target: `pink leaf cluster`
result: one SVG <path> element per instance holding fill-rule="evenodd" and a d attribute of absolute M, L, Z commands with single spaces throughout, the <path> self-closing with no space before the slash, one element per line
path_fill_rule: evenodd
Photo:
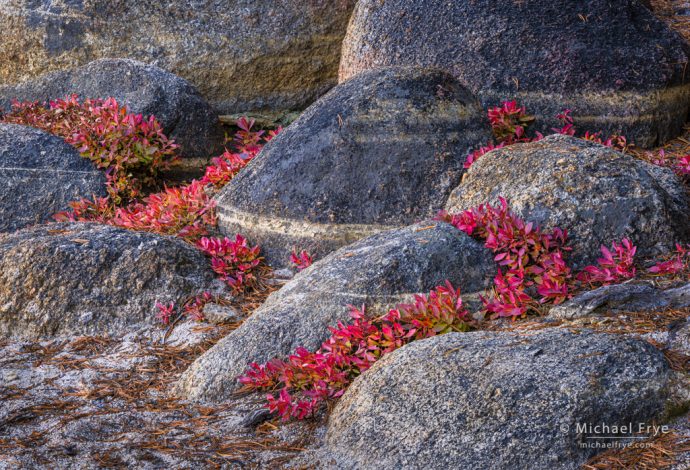
<path fill-rule="evenodd" d="M 189 298 L 185 303 L 182 312 L 189 318 L 195 321 L 202 321 L 205 319 L 203 311 L 205 306 L 209 303 L 214 301 L 217 299 L 209 292 L 203 292 L 202 294 Z M 160 320 L 164 325 L 169 325 L 172 318 L 176 311 L 176 306 L 174 302 L 167 304 L 156 302 L 156 307 L 158 311 L 156 318 Z"/>
<path fill-rule="evenodd" d="M 116 201 L 133 199 L 139 195 L 143 186 L 152 184 L 159 171 L 166 168 L 175 160 L 178 146 L 164 135 L 162 127 L 154 116 L 145 117 L 140 114 L 131 114 L 113 98 L 103 99 L 87 99 L 81 102 L 76 94 L 46 103 L 13 101 L 11 112 L 3 116 L 2 121 L 36 127 L 61 137 L 68 143 L 76 147 L 83 156 L 89 159 L 98 167 L 106 170 L 110 195 Z"/>
<path fill-rule="evenodd" d="M 300 271 L 301 271 L 309 267 L 313 264 L 313 258 L 305 249 L 298 253 L 294 250 L 293 250 L 290 256 L 290 260 L 293 265 Z"/>
<path fill-rule="evenodd" d="M 200 295 L 198 295 L 191 299 L 185 304 L 184 308 L 184 312 L 186 316 L 195 321 L 202 321 L 206 318 L 203 311 L 205 306 L 215 300 L 213 295 L 209 292 L 204 292 Z"/>
<path fill-rule="evenodd" d="M 112 205 L 112 201 L 107 198 L 84 199 L 70 203 L 71 210 L 58 213 L 53 217 L 58 221 L 83 221 L 104 223 L 133 230 L 146 231 L 168 235 L 172 235 L 191 240 L 195 240 L 208 233 L 208 228 L 214 226 L 216 222 L 213 201 L 203 185 L 195 180 L 188 185 L 165 189 L 161 192 L 152 194 L 142 200 L 119 208 Z"/>
<path fill-rule="evenodd" d="M 537 142 L 545 137 L 540 132 L 535 132 L 533 136 L 528 135 L 528 127 L 535 122 L 534 117 L 528 115 L 525 107 L 520 106 L 514 101 L 504 101 L 500 106 L 489 109 L 488 114 L 493 133 L 498 142 L 491 142 L 471 152 L 466 158 L 464 168 L 470 168 L 473 163 L 490 151 L 508 146 L 517 143 Z M 586 132 L 582 138 L 591 141 L 622 151 L 626 150 L 628 146 L 627 139 L 623 136 L 613 135 L 604 140 L 599 133 Z M 576 132 L 571 110 L 567 109 L 556 115 L 562 126 L 551 130 L 558 134 L 575 136 Z"/>
<path fill-rule="evenodd" d="M 684 246 L 680 244 L 676 244 L 676 249 L 669 260 L 658 262 L 653 266 L 648 269 L 649 273 L 660 276 L 672 276 L 683 273 L 687 273 L 687 277 L 690 281 L 690 245 Z"/>
<path fill-rule="evenodd" d="M 649 153 L 647 154 L 647 158 L 655 165 L 671 168 L 679 177 L 690 180 L 690 155 L 686 155 L 681 158 L 674 159 L 668 157 L 663 149 L 660 149 L 656 157 Z"/>
<path fill-rule="evenodd" d="M 527 223 L 512 213 L 505 198 L 499 198 L 499 205 L 484 204 L 459 214 L 452 215 L 442 212 L 438 218 L 452 224 L 460 230 L 483 241 L 486 247 L 495 252 L 495 260 L 499 266 L 499 272 L 494 280 L 494 298 L 490 300 L 484 299 L 485 310 L 495 317 L 518 317 L 526 315 L 528 311 L 540 303 L 551 301 L 558 304 L 570 297 L 569 282 L 572 276 L 571 271 L 564 259 L 564 252 L 571 250 L 567 245 L 567 232 L 556 227 L 550 232 L 543 232 L 532 223 Z M 535 291 L 541 297 L 538 303 L 530 293 L 530 289 Z"/>
<path fill-rule="evenodd" d="M 168 304 L 163 304 L 159 302 L 156 302 L 156 307 L 158 311 L 156 318 L 160 320 L 163 324 L 168 325 L 175 311 L 175 304 L 176 303 L 172 302 Z"/>
<path fill-rule="evenodd" d="M 134 200 L 130 204 L 122 206 L 111 197 L 86 199 L 70 203 L 71 210 L 56 214 L 55 219 L 59 221 L 89 221 L 109 224 L 125 228 L 169 235 L 175 235 L 192 241 L 208 234 L 210 228 L 215 226 L 216 219 L 212 197 L 214 191 L 228 183 L 256 155 L 263 145 L 275 136 L 277 132 L 252 131 L 253 121 L 240 120 L 241 127 L 235 140 L 239 153 L 233 153 L 227 150 L 220 157 L 214 158 L 211 166 L 207 167 L 205 176 L 201 179 L 179 187 L 167 188 L 158 193 L 151 194 L 141 200 Z"/>
<path fill-rule="evenodd" d="M 490 108 L 487 113 L 494 134 L 498 141 L 507 144 L 519 142 L 526 138 L 526 129 L 535 121 L 535 117 L 527 115 L 526 108 L 518 105 L 516 101 L 505 101 L 498 107 Z"/>
<path fill-rule="evenodd" d="M 577 277 L 579 281 L 592 285 L 594 284 L 607 285 L 634 278 L 636 274 L 636 269 L 634 263 L 634 259 L 637 249 L 630 240 L 626 238 L 619 243 L 613 242 L 610 250 L 602 244 L 601 249 L 602 257 L 597 260 L 599 266 L 587 266 L 583 270 Z"/>
<path fill-rule="evenodd" d="M 260 250 L 258 246 L 251 247 L 242 235 L 237 234 L 234 240 L 227 238 L 201 238 L 197 243 L 198 248 L 211 257 L 212 268 L 235 292 L 243 292 L 256 286 L 260 278 L 259 274 L 264 261 L 260 256 Z"/>
<path fill-rule="evenodd" d="M 141 203 L 137 202 L 116 210 L 115 216 L 111 222 L 114 225 L 134 230 L 151 231 L 157 233 L 177 236 L 188 239 L 196 239 L 208 233 L 208 228 L 216 225 L 216 217 L 214 211 L 214 203 L 202 183 L 194 180 L 190 184 L 175 188 L 167 188 L 159 193 L 152 194 L 144 199 Z"/>
<path fill-rule="evenodd" d="M 237 151 L 233 152 L 226 149 L 224 153 L 220 156 L 212 159 L 212 164 L 207 168 L 204 176 L 201 181 L 205 184 L 211 184 L 218 188 L 222 187 L 226 184 L 256 156 L 266 143 L 273 139 L 282 129 L 280 127 L 275 130 L 268 131 L 260 130 L 253 130 L 254 120 L 247 120 L 244 116 L 237 121 L 238 130 L 232 140 L 233 145 Z"/>
<path fill-rule="evenodd" d="M 382 317 L 371 319 L 366 317 L 364 308 L 351 307 L 351 323 L 340 322 L 334 327 L 329 328 L 331 335 L 315 353 L 300 347 L 285 360 L 275 359 L 261 365 L 253 363 L 238 380 L 248 389 L 271 391 L 266 400 L 268 409 L 286 420 L 292 418 L 303 419 L 313 414 L 328 400 L 341 396 L 352 381 L 384 355 L 393 351 L 412 341 L 453 331 L 468 331 L 471 326 L 471 320 L 463 305 L 459 290 L 447 282 L 445 286 L 439 286 L 426 295 L 416 295 L 414 303 L 400 305 Z"/>

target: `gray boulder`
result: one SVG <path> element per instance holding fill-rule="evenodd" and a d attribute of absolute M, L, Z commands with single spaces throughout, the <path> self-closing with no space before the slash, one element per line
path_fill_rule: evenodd
<path fill-rule="evenodd" d="M 219 401 L 226 399 L 238 386 L 236 379 L 253 362 L 265 362 L 273 358 L 285 358 L 300 346 L 316 351 L 330 335 L 328 327 L 350 319 L 348 304 L 359 306 L 366 305 L 368 314 L 373 316 L 383 314 L 398 303 L 410 300 L 411 294 L 427 292 L 448 280 L 463 291 L 463 300 L 471 302 L 472 294 L 486 290 L 497 271 L 491 255 L 482 245 L 448 224 L 435 222 L 430 224 L 420 224 L 397 230 L 378 234 L 338 250 L 297 275 L 280 290 L 272 294 L 264 304 L 238 328 L 198 359 L 185 373 L 178 384 L 177 393 L 194 400 Z"/>
<path fill-rule="evenodd" d="M 63 223 L 39 226 L 0 236 L 0 337 L 31 339 L 56 335 L 116 333 L 135 323 L 144 322 L 155 323 L 156 303 L 180 302 L 189 296 L 206 291 L 217 292 L 221 286 L 215 279 L 208 260 L 202 253 L 180 239 L 141 232 L 135 232 L 104 225 L 77 223 Z"/>
<path fill-rule="evenodd" d="M 498 105 L 504 99 L 517 99 L 538 117 L 543 132 L 557 124 L 554 118 L 562 109 L 570 108 L 581 130 L 622 133 L 639 145 L 652 146 L 681 134 L 690 104 L 690 86 L 685 69 L 690 53 L 685 41 L 637 0 L 530 1 L 498 2 L 491 0 L 456 1 L 440 0 L 362 0 L 357 4 L 344 41 L 340 72 L 341 81 L 374 67 L 397 65 L 435 66 L 450 71 L 479 96 L 484 106 Z"/>
<path fill-rule="evenodd" d="M 474 332 L 449 334 L 409 344 L 383 358 L 354 382 L 334 409 L 329 421 L 322 468 L 446 468 L 576 470 L 600 449 L 580 447 L 604 435 L 631 436 L 630 432 L 592 432 L 584 425 L 633 426 L 636 433 L 640 424 L 649 424 L 663 413 L 671 376 L 669 368 L 661 352 L 643 340 L 586 332 L 575 334 L 560 329 L 526 334 Z"/>
<path fill-rule="evenodd" d="M 464 173 L 463 163 L 469 150 L 490 140 L 491 132 L 483 112 L 472 95 L 446 72 L 414 68 L 390 68 L 364 73 L 334 88 L 267 145 L 245 170 L 228 184 L 217 198 L 220 230 L 230 234 L 240 232 L 261 245 L 267 258 L 275 266 L 285 265 L 292 248 L 307 249 L 318 257 L 373 233 L 409 224 L 435 215 Z"/>
<path fill-rule="evenodd" d="M 576 268 L 596 263 L 602 245 L 610 246 L 611 242 L 627 237 L 637 245 L 639 257 L 653 257 L 672 250 L 677 242 L 690 242 L 690 199 L 682 184 L 671 170 L 650 164 L 597 144 L 568 136 L 554 135 L 535 143 L 519 144 L 488 153 L 471 166 L 460 186 L 454 190 L 447 202 L 446 209 L 451 212 L 459 212 L 486 202 L 496 203 L 499 196 L 506 198 L 514 212 L 525 220 L 532 221 L 545 228 L 559 227 L 568 230 L 573 250 L 569 258 Z"/>
<path fill-rule="evenodd" d="M 82 197 L 105 196 L 105 175 L 96 169 L 91 162 L 80 156 L 76 149 L 59 138 L 34 128 L 10 124 L 0 124 L 0 207 L 0 232 L 13 231 L 26 226 L 49 220 L 56 213 L 68 208 L 68 203 Z"/>
<path fill-rule="evenodd" d="M 133 60 L 121 59 L 102 59 L 77 68 L 52 73 L 30 79 L 20 84 L 0 86 L 0 109 L 11 110 L 11 100 L 44 102 L 76 93 L 81 98 L 114 98 L 120 103 L 126 105 L 131 113 L 155 116 L 161 124 L 166 135 L 174 139 L 180 146 L 181 156 L 207 158 L 222 151 L 224 136 L 216 113 L 189 82 L 158 67 Z"/>
<path fill-rule="evenodd" d="M 549 317 L 560 319 L 576 319 L 602 312 L 638 312 L 661 311 L 673 309 L 680 309 L 690 307 L 690 283 L 669 289 L 660 289 L 650 284 L 623 284 L 604 286 L 578 295 L 572 299 L 552 308 L 549 312 Z"/>
<path fill-rule="evenodd" d="M 341 44 L 355 0 L 238 0 L 223 2 L 213 0 L 150 2 L 92 0 L 81 1 L 67 0 L 44 1 L 23 0 L 0 1 L 0 22 L 3 26 L 3 38 L 0 47 L 0 83 L 12 84 L 53 71 L 71 69 L 101 58 L 130 58 L 153 64 L 189 80 L 215 108 L 225 113 L 264 109 L 303 109 L 336 83 Z"/>

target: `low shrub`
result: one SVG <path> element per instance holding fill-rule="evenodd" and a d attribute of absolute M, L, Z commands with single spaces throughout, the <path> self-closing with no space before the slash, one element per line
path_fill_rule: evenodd
<path fill-rule="evenodd" d="M 257 390 L 272 391 L 267 397 L 267 406 L 270 411 L 278 414 L 285 420 L 292 418 L 303 419 L 312 415 L 329 400 L 341 396 L 352 381 L 383 356 L 412 341 L 454 331 L 469 331 L 472 326 L 471 318 L 463 306 L 459 290 L 447 283 L 434 289 L 427 295 L 417 295 L 413 304 L 403 304 L 391 310 L 383 317 L 372 319 L 366 317 L 364 308 L 351 307 L 352 322 L 348 324 L 340 322 L 334 327 L 330 327 L 331 335 L 315 353 L 300 347 L 284 361 L 276 359 L 261 365 L 253 362 L 239 380 L 247 390 Z"/>
<path fill-rule="evenodd" d="M 2 122 L 32 126 L 61 137 L 78 149 L 80 153 L 106 172 L 110 197 L 117 204 L 135 199 L 140 196 L 143 187 L 155 184 L 158 173 L 168 167 L 176 158 L 177 145 L 165 136 L 161 126 L 153 115 L 147 118 L 139 114 L 129 113 L 126 107 L 119 105 L 115 99 L 87 99 L 81 102 L 76 94 L 46 103 L 13 101 L 11 110 L 2 117 Z"/>

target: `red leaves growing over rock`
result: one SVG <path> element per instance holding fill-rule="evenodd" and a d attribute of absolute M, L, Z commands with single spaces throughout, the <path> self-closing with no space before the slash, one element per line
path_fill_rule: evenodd
<path fill-rule="evenodd" d="M 140 114 L 131 114 L 113 98 L 103 99 L 87 99 L 81 102 L 76 94 L 47 103 L 29 102 L 13 102 L 11 111 L 1 118 L 3 122 L 32 126 L 61 137 L 78 149 L 81 154 L 107 173 L 110 196 L 118 203 L 136 198 L 140 195 L 143 186 L 152 185 L 159 171 L 168 167 L 175 159 L 178 146 L 164 135 L 162 127 L 154 116 L 145 117 Z"/>
<path fill-rule="evenodd" d="M 472 320 L 463 305 L 459 290 L 447 283 L 424 295 L 415 296 L 414 303 L 400 305 L 381 318 L 368 319 L 363 308 L 351 307 L 352 322 L 348 324 L 340 322 L 334 327 L 330 327 L 331 335 L 315 353 L 300 347 L 285 360 L 274 359 L 263 365 L 253 363 L 239 380 L 247 389 L 272 391 L 267 397 L 267 407 L 285 419 L 295 418 L 302 419 L 312 415 L 328 400 L 341 396 L 352 381 L 384 355 L 393 351 L 412 341 L 454 331 L 469 331 Z"/>

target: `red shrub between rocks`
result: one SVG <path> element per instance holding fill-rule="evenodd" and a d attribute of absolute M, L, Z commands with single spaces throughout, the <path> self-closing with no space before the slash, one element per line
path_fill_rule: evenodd
<path fill-rule="evenodd" d="M 276 359 L 262 365 L 253 363 L 239 380 L 247 389 L 275 391 L 267 396 L 269 410 L 278 414 L 284 419 L 294 418 L 302 419 L 314 414 L 327 400 L 341 396 L 352 381 L 384 355 L 412 341 L 454 331 L 468 331 L 471 326 L 471 318 L 463 306 L 459 290 L 447 283 L 424 295 L 416 295 L 414 304 L 402 304 L 381 318 L 368 319 L 363 308 L 351 307 L 352 324 L 339 322 L 336 327 L 330 327 L 331 335 L 315 353 L 299 347 L 285 362 Z"/>
<path fill-rule="evenodd" d="M 528 115 L 525 107 L 521 107 L 514 101 L 504 101 L 500 106 L 489 109 L 488 115 L 494 135 L 499 143 L 490 142 L 469 154 L 463 167 L 468 168 L 477 160 L 490 151 L 501 148 L 517 143 L 535 142 L 541 140 L 544 136 L 536 131 L 533 136 L 529 136 L 527 132 L 529 126 L 535 121 L 534 117 Z M 601 138 L 601 133 L 593 133 L 587 132 L 581 138 L 623 151 L 627 150 L 628 144 L 625 136 L 612 135 L 605 140 Z M 555 133 L 573 136 L 577 133 L 570 110 L 566 109 L 556 117 L 561 121 L 561 127 L 551 129 Z"/>
<path fill-rule="evenodd" d="M 239 130 L 233 140 L 237 152 L 227 150 L 220 156 L 213 159 L 203 178 L 179 187 L 168 188 L 121 207 L 112 196 L 104 198 L 84 199 L 70 203 L 71 210 L 56 214 L 55 219 L 59 221 L 75 221 L 104 223 L 134 230 L 147 231 L 165 235 L 177 236 L 194 243 L 211 258 L 212 269 L 237 293 L 243 293 L 257 286 L 264 263 L 258 246 L 250 247 L 246 239 L 238 234 L 234 240 L 204 237 L 217 225 L 212 195 L 226 184 L 258 154 L 264 144 L 271 140 L 281 130 L 267 132 L 252 130 L 255 121 L 242 118 L 238 122 Z M 193 319 L 203 319 L 203 306 L 213 299 L 208 292 L 185 302 L 183 313 Z M 167 325 L 176 309 L 174 304 L 168 305 L 157 304 L 159 311 L 158 318 Z"/>
<path fill-rule="evenodd" d="M 304 270 L 313 264 L 313 258 L 307 251 L 303 250 L 299 253 L 296 252 L 296 250 L 293 250 L 290 256 L 290 260 L 293 265 L 300 271 Z"/>
<path fill-rule="evenodd" d="M 475 325 L 463 305 L 459 290 L 447 282 L 425 296 L 417 295 L 414 304 L 400 305 L 383 317 L 371 319 L 366 317 L 364 308 L 351 307 L 352 323 L 339 322 L 336 327 L 329 327 L 331 335 L 315 353 L 300 347 L 285 360 L 275 359 L 263 364 L 252 363 L 238 380 L 248 390 L 271 391 L 267 396 L 267 408 L 286 420 L 292 418 L 303 419 L 312 415 L 328 400 L 340 397 L 351 382 L 384 355 L 412 341 L 450 332 L 468 331 Z M 557 304 L 572 296 L 572 292 L 583 285 L 605 285 L 633 278 L 637 271 L 634 264 L 636 248 L 628 239 L 613 243 L 611 249 L 602 246 L 598 266 L 587 266 L 575 277 L 564 259 L 569 250 L 566 231 L 556 228 L 547 233 L 513 215 L 505 198 L 496 206 L 486 204 L 453 216 L 442 212 L 438 218 L 448 222 L 460 230 L 485 242 L 485 246 L 493 251 L 500 270 L 494 281 L 494 295 L 492 300 L 482 299 L 486 312 L 494 317 L 521 317 L 546 302 Z M 678 245 L 673 257 L 648 269 L 649 273 L 660 275 L 690 271 L 690 246 L 685 248 Z M 296 262 L 300 260 L 297 254 L 293 253 Z"/>
<path fill-rule="evenodd" d="M 237 234 L 234 241 L 228 238 L 221 239 L 217 238 L 203 238 L 196 244 L 204 253 L 211 257 L 212 269 L 236 292 L 242 292 L 255 286 L 258 281 L 257 269 L 264 260 L 259 256 L 260 250 L 259 246 L 251 247 L 242 235 Z"/>
<path fill-rule="evenodd" d="M 140 195 L 142 187 L 153 184 L 159 171 L 168 168 L 175 158 L 178 146 L 164 135 L 162 127 L 153 116 L 146 118 L 139 114 L 130 114 L 126 107 L 119 105 L 114 98 L 102 99 L 86 99 L 81 103 L 76 94 L 47 103 L 29 102 L 13 102 L 11 111 L 2 117 L 3 122 L 32 126 L 61 137 L 79 150 L 82 155 L 90 160 L 99 168 L 106 170 L 110 197 L 118 203 L 136 198 Z"/>

